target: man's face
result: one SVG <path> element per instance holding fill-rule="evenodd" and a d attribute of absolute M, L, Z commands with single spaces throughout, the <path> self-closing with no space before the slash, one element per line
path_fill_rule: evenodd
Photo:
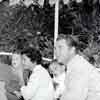
<path fill-rule="evenodd" d="M 66 64 L 66 63 L 69 59 L 70 58 L 71 48 L 67 45 L 66 40 L 62 39 L 61 40 L 57 40 L 55 50 L 56 60 L 57 58 L 58 62 L 65 64 Z"/>

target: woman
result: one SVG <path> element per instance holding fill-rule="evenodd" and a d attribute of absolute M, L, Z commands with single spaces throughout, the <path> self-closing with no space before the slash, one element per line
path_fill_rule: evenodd
<path fill-rule="evenodd" d="M 29 48 L 21 52 L 23 57 L 23 62 L 24 66 L 27 66 L 29 70 L 30 69 L 32 72 L 32 73 L 28 81 L 27 85 L 25 85 L 23 84 L 20 90 L 20 94 L 18 91 L 15 91 L 15 93 L 20 99 L 21 94 L 25 100 L 41 100 L 39 99 L 44 100 L 53 100 L 54 96 L 54 90 L 52 81 L 50 76 L 47 70 L 41 66 L 42 57 L 39 51 L 35 49 L 31 48 Z"/>

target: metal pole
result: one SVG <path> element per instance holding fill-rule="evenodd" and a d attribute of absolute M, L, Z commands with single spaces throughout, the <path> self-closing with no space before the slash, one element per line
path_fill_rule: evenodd
<path fill-rule="evenodd" d="M 59 24 L 59 0 L 56 0 L 55 7 L 55 20 L 54 33 L 54 45 L 55 47 L 56 40 L 58 36 L 58 32 Z M 55 49 L 54 51 L 54 59 L 55 57 Z"/>

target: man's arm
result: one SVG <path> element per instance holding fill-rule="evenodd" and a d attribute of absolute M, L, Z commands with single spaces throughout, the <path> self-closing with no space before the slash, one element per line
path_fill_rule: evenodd
<path fill-rule="evenodd" d="M 62 98 L 60 99 L 63 100 L 85 100 L 87 96 L 88 86 L 88 71 L 83 69 L 84 70 L 73 72 L 70 73 L 67 78 L 69 79 L 67 79 L 68 81 L 66 84 L 66 89 Z"/>

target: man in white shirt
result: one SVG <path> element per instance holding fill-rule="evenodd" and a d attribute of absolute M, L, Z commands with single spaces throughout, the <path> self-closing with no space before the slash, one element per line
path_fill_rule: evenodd
<path fill-rule="evenodd" d="M 42 67 L 41 64 L 41 56 L 40 52 L 32 48 L 29 48 L 27 49 L 23 51 L 22 50 L 22 55 L 24 60 L 23 61 L 24 66 L 28 66 L 26 67 L 32 71 L 32 73 L 30 77 L 26 86 L 24 85 L 23 84 L 20 90 L 21 95 L 22 95 L 25 100 L 53 100 L 54 96 L 54 90 L 52 81 L 50 76 L 47 70 Z M 20 96 L 20 95 L 16 90 L 15 93 L 19 98 Z M 22 75 L 21 78 L 22 80 Z"/>
<path fill-rule="evenodd" d="M 85 59 L 81 55 L 80 56 L 78 52 L 79 48 L 78 49 L 79 45 L 78 43 L 73 37 L 69 35 L 59 35 L 58 39 L 57 40 L 55 49 L 56 53 L 56 57 L 58 61 L 59 62 L 60 62 L 66 65 L 67 67 L 67 69 L 65 81 L 65 86 L 66 86 L 63 96 L 62 95 L 61 100 L 100 100 L 100 73 Z"/>

